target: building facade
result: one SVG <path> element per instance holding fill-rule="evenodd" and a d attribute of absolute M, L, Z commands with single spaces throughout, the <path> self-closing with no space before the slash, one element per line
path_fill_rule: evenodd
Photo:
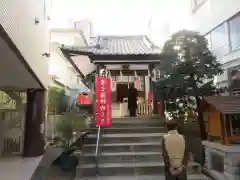
<path fill-rule="evenodd" d="M 224 73 L 216 78 L 216 83 L 221 87 L 229 87 L 232 82 L 232 76 L 231 78 L 232 71 L 238 70 L 240 67 L 240 0 L 217 1 L 219 0 L 190 0 L 191 6 L 191 22 L 195 30 L 206 36 L 209 43 L 209 47 L 213 53 L 221 63 L 224 70 Z"/>
<path fill-rule="evenodd" d="M 70 96 L 70 105 L 74 104 L 77 98 L 78 93 L 84 91 L 84 92 L 89 90 L 88 89 L 82 82 L 82 73 L 76 65 L 75 67 L 63 53 L 61 50 L 62 45 L 63 46 L 86 46 L 87 44 L 85 37 L 81 31 L 77 29 L 69 28 L 60 28 L 56 29 L 51 29 L 50 31 L 50 35 L 51 49 L 50 47 L 51 56 L 49 60 L 49 76 L 51 77 L 50 86 L 59 86 L 64 89 L 65 89 L 66 95 Z"/>
<path fill-rule="evenodd" d="M 48 82 L 48 58 L 42 54 L 48 53 L 49 49 L 48 39 L 48 23 L 49 25 L 48 14 L 49 12 L 48 5 L 45 0 L 35 1 L 27 0 L 23 2 L 15 1 L 0 1 L 0 7 L 1 11 L 0 16 L 0 23 L 6 32 L 18 49 L 25 60 L 27 65 L 29 66 L 36 79 L 40 81 L 43 86 L 47 86 Z M 15 68 L 12 64 L 8 71 L 4 66 L 5 71 L 0 70 L 2 72 L 9 71 L 9 80 L 6 78 L 0 80 L 0 86 L 15 86 L 22 87 L 20 86 L 31 87 L 40 87 L 31 80 L 32 75 L 28 76 L 27 72 L 19 72 L 21 67 L 14 69 Z M 17 74 L 16 77 L 13 77 L 15 73 L 10 72 L 17 72 L 22 74 L 22 81 Z M 1 75 L 1 77 L 6 77 L 6 75 Z M 4 58 L 0 61 L 3 62 Z M 13 84 L 8 84 L 8 82 L 11 83 Z"/>
<path fill-rule="evenodd" d="M 83 33 L 85 37 L 88 44 L 90 44 L 90 38 L 94 36 L 94 31 L 93 24 L 90 20 L 86 19 L 82 19 L 84 20 L 77 21 L 74 23 L 74 27 L 77 29 L 81 30 Z"/>
<path fill-rule="evenodd" d="M 49 47 L 49 36 L 48 29 L 50 9 L 46 0 L 27 0 L 23 2 L 12 0 L 14 1 L 0 1 L 0 50 L 1 54 L 0 77 L 0 92 L 1 96 L 0 111 L 0 125 L 1 129 L 0 140 L 0 155 L 6 153 L 17 153 L 27 157 L 35 157 L 43 154 L 45 144 L 43 136 L 43 126 L 45 119 L 45 95 L 49 82 L 48 69 Z"/>

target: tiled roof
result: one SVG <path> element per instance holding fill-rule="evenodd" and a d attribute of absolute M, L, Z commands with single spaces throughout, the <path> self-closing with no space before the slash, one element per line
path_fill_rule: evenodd
<path fill-rule="evenodd" d="M 86 52 L 95 55 L 134 55 L 155 54 L 160 54 L 160 49 L 153 44 L 149 39 L 147 36 L 141 35 L 137 35 L 139 36 L 99 36 L 97 37 L 97 41 L 95 45 L 90 47 L 72 47 L 72 51 Z M 63 47 L 66 48 L 68 47 Z"/>
<path fill-rule="evenodd" d="M 152 54 L 156 53 L 154 44 L 145 36 L 100 36 L 98 40 L 98 44 L 96 45 L 100 48 L 96 48 L 94 52 L 94 54 L 120 54 L 118 55 L 125 54 Z"/>
<path fill-rule="evenodd" d="M 224 114 L 240 114 L 240 96 L 208 96 L 203 99 L 209 104 L 213 106 L 220 112 Z"/>

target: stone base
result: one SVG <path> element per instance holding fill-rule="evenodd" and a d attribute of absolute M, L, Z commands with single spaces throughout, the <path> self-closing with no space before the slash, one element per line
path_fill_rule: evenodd
<path fill-rule="evenodd" d="M 203 141 L 202 143 L 205 148 L 205 169 L 206 173 L 211 174 L 215 180 L 220 178 L 223 180 L 239 180 L 240 178 L 240 145 L 238 145 L 226 146 L 221 144 L 208 141 Z M 222 158 L 222 164 L 220 163 L 221 161 Z"/>

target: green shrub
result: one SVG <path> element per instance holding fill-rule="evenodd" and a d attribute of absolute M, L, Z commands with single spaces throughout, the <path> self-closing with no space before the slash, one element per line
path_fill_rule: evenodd
<path fill-rule="evenodd" d="M 67 111 L 68 105 L 68 103 L 69 97 L 65 94 L 65 90 L 61 88 L 55 87 L 49 87 L 48 94 L 48 113 L 51 114 L 61 114 Z"/>
<path fill-rule="evenodd" d="M 84 130 L 86 128 L 85 124 L 85 120 L 80 116 L 77 113 L 73 112 L 66 112 L 60 119 L 56 126 L 57 132 L 59 132 L 60 133 L 62 138 L 67 145 L 69 145 L 69 144 L 73 138 L 73 134 L 74 132 L 78 132 Z"/>

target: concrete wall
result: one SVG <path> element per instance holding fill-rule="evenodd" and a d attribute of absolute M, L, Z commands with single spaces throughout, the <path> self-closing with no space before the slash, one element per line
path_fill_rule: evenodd
<path fill-rule="evenodd" d="M 63 44 L 69 46 L 74 46 L 72 45 L 78 46 L 82 46 L 86 45 L 85 41 L 84 40 L 82 32 L 79 30 L 68 28 L 70 29 L 67 28 L 63 29 L 51 29 L 50 36 L 51 42 L 57 42 L 61 44 Z"/>
<path fill-rule="evenodd" d="M 84 91 L 84 92 L 88 91 L 88 89 L 81 81 L 81 77 L 80 79 L 79 74 L 69 62 L 62 53 L 60 49 L 61 45 L 62 44 L 70 46 L 82 46 L 86 45 L 83 37 L 81 33 L 81 31 L 73 29 L 51 29 L 50 31 L 51 39 L 50 37 L 51 45 L 51 56 L 49 62 L 49 73 L 50 77 L 56 77 L 58 82 L 62 83 L 63 85 L 68 87 L 73 90 L 67 90 L 66 92 L 69 96 L 70 97 L 69 104 L 74 104 L 78 95 L 78 93 Z M 55 85 L 53 81 L 52 81 L 51 85 Z M 81 60 L 83 58 L 80 58 L 80 62 Z M 74 64 L 78 65 L 77 63 Z"/>
<path fill-rule="evenodd" d="M 16 0 L 0 0 L 0 24 L 1 24 L 20 51 L 25 59 L 44 86 L 47 86 L 49 81 L 48 72 L 48 61 L 46 57 L 42 56 L 43 53 L 48 53 L 49 48 L 48 45 L 48 23 L 47 16 L 49 8 L 46 5 L 45 0 L 26 0 L 22 1 Z M 39 24 L 35 24 L 35 19 L 39 20 Z"/>
<path fill-rule="evenodd" d="M 240 11 L 240 1 L 238 0 L 229 0 L 225 1 L 213 0 L 206 0 L 206 2 L 201 6 L 192 14 L 191 19 L 191 23 L 193 23 L 195 29 L 199 31 L 200 33 L 205 34 L 207 33 L 217 26 L 231 17 L 235 14 Z M 195 0 L 189 0 L 191 3 Z"/>
<path fill-rule="evenodd" d="M 224 22 L 239 12 L 240 12 L 240 1 L 238 0 L 229 0 L 225 1 L 213 0 L 206 0 L 204 4 L 197 8 L 192 14 L 190 20 L 191 18 L 191 24 L 193 24 L 193 29 L 200 32 L 200 33 L 205 35 L 222 23 Z M 240 50 L 235 50 L 237 51 L 232 51 L 221 57 L 217 59 L 223 64 L 223 69 L 224 67 L 225 71 L 222 75 L 217 77 L 216 79 L 220 86 L 228 86 L 228 75 L 227 70 L 240 64 Z M 190 0 L 188 1 L 192 3 L 195 0 Z"/>
<path fill-rule="evenodd" d="M 240 147 L 235 145 L 227 146 L 218 143 L 206 141 L 202 141 L 204 142 L 202 143 L 205 148 L 205 171 L 215 179 L 222 180 L 239 180 L 240 178 L 239 172 L 240 168 L 239 169 L 240 159 Z M 218 157 L 218 159 L 223 161 L 222 164 L 218 163 L 220 164 L 216 164 L 222 166 L 224 172 L 220 172 L 214 169 L 214 166 L 216 163 L 213 158 L 214 155 Z"/>
<path fill-rule="evenodd" d="M 69 62 L 64 56 L 59 48 L 62 44 L 69 46 L 82 46 L 86 45 L 86 43 L 80 30 L 77 30 L 69 28 L 60 28 L 58 29 L 51 29 L 50 32 L 51 50 L 51 54 L 52 54 L 49 61 L 49 75 L 54 77 L 55 75 L 58 79 L 57 80 L 66 86 L 73 89 L 83 89 L 83 85 L 85 87 L 81 82 L 81 79 L 77 76 L 79 75 L 77 72 Z"/>
<path fill-rule="evenodd" d="M 76 71 L 68 61 L 67 59 L 63 57 L 60 53 L 59 47 L 54 47 L 54 49 L 55 50 L 51 51 L 51 57 L 49 61 L 49 75 L 53 77 L 57 77 L 57 81 L 58 81 L 72 89 L 78 88 L 78 87 L 80 84 L 81 79 L 77 76 L 78 74 Z"/>
<path fill-rule="evenodd" d="M 86 19 L 83 20 L 79 21 L 78 21 L 73 24 L 75 24 L 75 28 L 81 30 L 82 30 L 83 33 L 88 43 L 90 42 L 90 36 L 91 38 L 94 34 L 93 33 L 93 26 L 91 22 L 92 21 L 90 21 Z"/>

